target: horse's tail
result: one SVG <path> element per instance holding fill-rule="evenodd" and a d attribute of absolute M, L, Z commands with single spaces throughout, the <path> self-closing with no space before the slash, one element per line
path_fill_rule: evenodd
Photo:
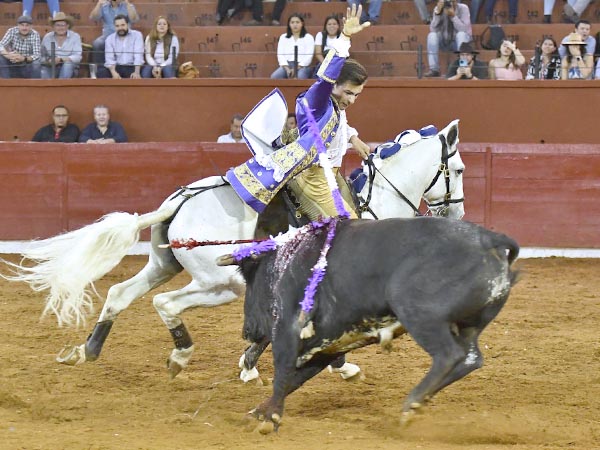
<path fill-rule="evenodd" d="M 108 214 L 98 221 L 83 228 L 40 241 L 33 241 L 29 249 L 23 252 L 24 259 L 19 265 L 5 261 L 14 271 L 13 275 L 0 275 L 5 279 L 13 281 L 25 281 L 35 291 L 49 291 L 45 300 L 46 304 L 42 316 L 51 312 L 55 314 L 59 325 L 78 326 L 85 324 L 85 319 L 93 310 L 92 293 L 97 295 L 93 283 L 115 267 L 139 239 L 139 232 L 152 225 L 166 220 L 174 214 L 178 205 L 173 201 L 153 212 L 139 216 L 122 212 Z M 22 265 L 27 259 L 35 264 L 31 266 Z"/>

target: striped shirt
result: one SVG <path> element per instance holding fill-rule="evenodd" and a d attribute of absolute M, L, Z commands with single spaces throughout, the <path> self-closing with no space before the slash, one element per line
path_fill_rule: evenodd
<path fill-rule="evenodd" d="M 32 57 L 33 60 L 39 60 L 41 52 L 41 41 L 38 32 L 32 29 L 26 36 L 20 35 L 18 27 L 11 27 L 6 33 L 0 42 L 0 49 L 3 49 L 9 52 L 14 51 L 25 57 Z"/>

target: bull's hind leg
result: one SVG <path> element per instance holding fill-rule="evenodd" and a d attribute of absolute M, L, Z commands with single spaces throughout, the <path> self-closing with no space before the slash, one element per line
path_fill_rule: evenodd
<path fill-rule="evenodd" d="M 65 347 L 57 357 L 57 361 L 69 365 L 79 364 L 88 361 L 95 361 L 99 356 L 103 346 L 118 315 L 134 301 L 154 288 L 159 286 L 173 278 L 173 277 L 183 269 L 169 249 L 159 249 L 158 245 L 166 241 L 166 225 L 159 224 L 152 227 L 152 247 L 148 263 L 140 272 L 130 279 L 115 285 L 109 289 L 106 301 L 98 320 L 92 332 L 88 337 L 85 344 L 73 347 Z"/>
<path fill-rule="evenodd" d="M 234 283 L 220 286 L 215 286 L 193 280 L 190 284 L 179 290 L 159 294 L 154 297 L 153 303 L 162 320 L 169 329 L 173 338 L 175 347 L 172 351 L 167 361 L 167 365 L 171 379 L 178 375 L 188 364 L 194 349 L 192 341 L 180 317 L 183 312 L 191 308 L 200 307 L 212 307 L 228 303 L 237 299 L 243 294 L 243 286 Z"/>
<path fill-rule="evenodd" d="M 484 360 L 478 345 L 478 338 L 485 327 L 493 320 L 504 305 L 508 297 L 501 298 L 494 303 L 486 305 L 478 317 L 469 319 L 466 326 L 465 324 L 460 325 L 456 337 L 458 344 L 462 346 L 466 353 L 466 357 L 455 366 L 450 373 L 448 373 L 435 392 L 430 395 L 433 395 L 454 382 L 464 377 L 473 371 L 482 367 Z"/>
<path fill-rule="evenodd" d="M 448 375 L 454 368 L 458 364 L 465 359 L 467 352 L 457 341 L 451 330 L 451 325 L 446 322 L 434 321 L 434 319 L 412 323 L 402 323 L 413 338 L 432 358 L 432 365 L 429 371 L 419 384 L 410 392 L 403 405 L 402 422 L 406 423 L 419 408 L 437 392 L 441 389 L 442 384 Z M 407 322 L 412 322 L 412 318 Z"/>

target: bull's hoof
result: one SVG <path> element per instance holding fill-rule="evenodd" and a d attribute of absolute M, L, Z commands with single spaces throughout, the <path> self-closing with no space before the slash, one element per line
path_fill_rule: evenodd
<path fill-rule="evenodd" d="M 85 344 L 82 344 L 78 346 L 65 346 L 59 353 L 56 358 L 56 361 L 62 364 L 73 366 L 84 363 L 86 361 L 85 348 Z"/>
<path fill-rule="evenodd" d="M 415 414 L 415 410 L 410 409 L 412 410 L 402 412 L 400 419 L 400 425 L 403 427 L 407 427 L 414 418 Z"/>
<path fill-rule="evenodd" d="M 272 433 L 275 429 L 275 425 L 273 422 L 269 421 L 263 421 L 258 425 L 257 430 L 260 434 L 265 435 Z"/>

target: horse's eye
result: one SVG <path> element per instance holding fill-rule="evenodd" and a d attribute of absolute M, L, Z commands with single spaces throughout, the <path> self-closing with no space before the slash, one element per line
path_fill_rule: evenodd
<path fill-rule="evenodd" d="M 457 175 L 462 175 L 464 171 L 464 169 L 458 169 L 460 170 L 456 170 Z"/>

